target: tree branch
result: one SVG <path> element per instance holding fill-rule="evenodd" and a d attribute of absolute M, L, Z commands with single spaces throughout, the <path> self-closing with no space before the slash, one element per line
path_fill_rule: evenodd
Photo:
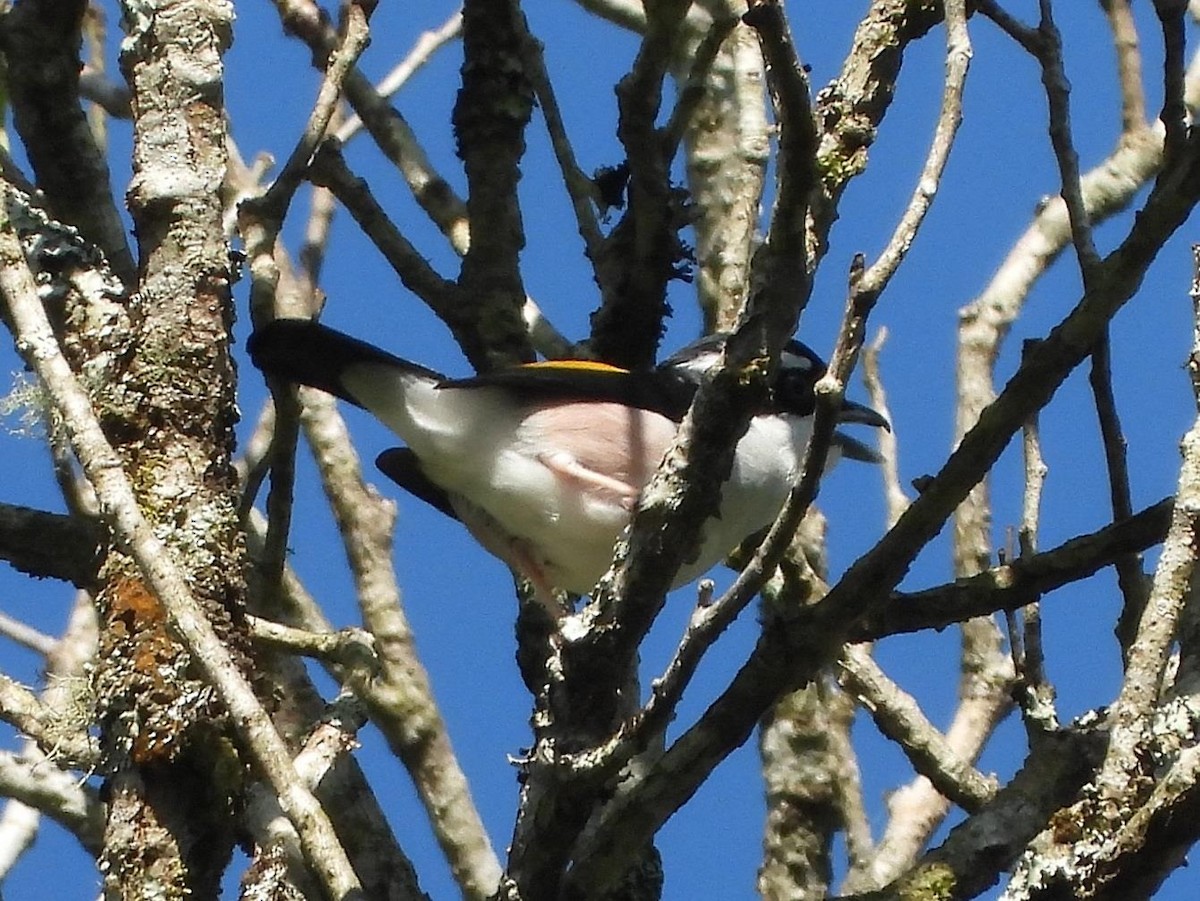
<path fill-rule="evenodd" d="M 15 568 L 36 577 L 46 577 L 65 580 L 80 588 L 93 588 L 96 584 L 97 568 L 103 556 L 104 531 L 97 523 L 80 517 L 52 513 L 15 505 L 0 503 L 0 559 L 6 560 Z"/>
<path fill-rule="evenodd" d="M 137 270 L 126 237 L 126 231 L 114 202 L 107 162 L 95 141 L 79 101 L 80 26 L 87 3 L 82 0 L 33 0 L 13 6 L 5 15 L 0 32 L 7 62 L 7 84 L 16 126 L 53 216 L 78 228 L 85 238 L 103 251 L 110 265 L 129 291 L 136 284 Z"/>

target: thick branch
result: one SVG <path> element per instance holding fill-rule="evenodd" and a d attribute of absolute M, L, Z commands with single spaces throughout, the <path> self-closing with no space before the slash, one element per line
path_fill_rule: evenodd
<path fill-rule="evenodd" d="M 854 641 L 876 640 L 890 635 L 942 628 L 975 616 L 984 616 L 1002 610 L 1015 610 L 1042 595 L 1071 582 L 1086 578 L 1123 555 L 1140 552 L 1161 542 L 1165 538 L 1173 499 L 1167 498 L 1129 518 L 1089 534 L 1072 539 L 1056 548 L 989 569 L 975 576 L 946 585 L 914 593 L 895 593 L 882 600 L 873 601 L 851 629 L 850 638 Z"/>
<path fill-rule="evenodd" d="M 95 587 L 97 568 L 102 557 L 101 546 L 104 540 L 104 531 L 97 523 L 78 517 L 52 513 L 14 505 L 0 503 L 0 557 L 19 570 L 35 577 L 47 577 L 68 581 L 81 589 Z"/>

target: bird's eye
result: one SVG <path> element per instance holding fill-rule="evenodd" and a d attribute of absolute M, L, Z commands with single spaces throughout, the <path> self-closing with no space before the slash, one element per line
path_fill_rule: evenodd
<path fill-rule="evenodd" d="M 786 367 L 780 372 L 776 392 L 778 404 L 803 416 L 811 413 L 815 406 L 814 384 L 819 374 L 811 368 L 805 369 L 794 367 Z"/>

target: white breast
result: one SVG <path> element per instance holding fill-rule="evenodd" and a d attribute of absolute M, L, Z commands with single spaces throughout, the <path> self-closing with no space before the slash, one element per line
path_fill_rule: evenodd
<path fill-rule="evenodd" d="M 678 586 L 697 578 L 723 559 L 747 537 L 771 524 L 780 511 L 794 482 L 798 477 L 803 453 L 811 432 L 810 419 L 770 417 L 755 417 L 739 443 L 731 476 L 723 487 L 720 514 L 705 524 L 700 553 L 696 561 L 682 566 L 674 584 Z"/>

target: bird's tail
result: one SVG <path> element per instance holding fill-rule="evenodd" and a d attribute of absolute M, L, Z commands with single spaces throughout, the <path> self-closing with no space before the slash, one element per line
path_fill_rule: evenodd
<path fill-rule="evenodd" d="M 294 319 L 278 319 L 258 330 L 249 338 L 248 349 L 253 363 L 264 372 L 290 382 L 306 385 L 327 392 L 361 407 L 366 405 L 347 384 L 346 376 L 349 370 L 375 366 L 439 383 L 444 378 L 441 374 L 391 354 L 370 344 L 310 320 Z"/>

